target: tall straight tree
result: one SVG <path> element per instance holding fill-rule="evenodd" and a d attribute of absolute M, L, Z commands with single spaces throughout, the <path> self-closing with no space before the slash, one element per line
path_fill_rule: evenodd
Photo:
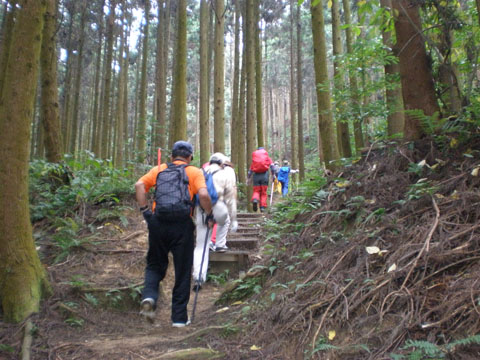
<path fill-rule="evenodd" d="M 110 101 L 112 82 L 112 74 L 113 52 L 114 35 L 115 13 L 117 2 L 117 0 L 109 0 L 110 2 L 109 13 L 107 23 L 107 38 L 106 45 L 105 66 L 105 70 L 103 98 L 101 128 L 101 141 L 100 148 L 101 158 L 107 158 L 110 147 L 108 141 L 110 117 L 110 107 L 111 101 Z"/>
<path fill-rule="evenodd" d="M 263 127 L 263 105 L 262 97 L 263 99 L 262 88 L 262 53 L 260 43 L 261 43 L 260 24 L 260 0 L 256 0 L 254 4 L 254 27 L 255 31 L 254 35 L 255 39 L 255 80 L 256 118 L 257 136 L 257 140 L 258 146 L 264 147 L 265 143 Z"/>
<path fill-rule="evenodd" d="M 166 62 L 166 58 L 167 52 L 163 49 L 169 44 L 165 42 L 166 15 L 165 0 L 157 0 L 157 34 L 156 55 L 155 84 L 156 119 L 155 143 L 157 147 L 165 148 L 166 144 L 166 76 L 164 63 Z"/>
<path fill-rule="evenodd" d="M 203 164 L 208 161 L 210 155 L 209 152 L 209 94 L 208 90 L 209 88 L 208 83 L 209 79 L 208 58 L 208 52 L 209 44 L 208 40 L 209 20 L 208 4 L 207 0 L 201 0 L 200 7 L 200 73 L 199 75 L 200 79 L 199 88 L 200 86 L 199 101 L 199 122 L 200 132 L 199 136 L 200 150 L 200 163 Z"/>
<path fill-rule="evenodd" d="M 247 164 L 249 168 L 251 161 L 251 155 L 256 147 L 256 141 L 255 132 L 256 128 L 255 107 L 255 56 L 254 52 L 255 42 L 254 37 L 255 33 L 254 22 L 254 8 L 256 0 L 246 0 L 246 35 L 244 43 L 246 51 L 245 50 L 246 64 L 246 107 L 247 147 L 246 149 L 248 157 Z"/>
<path fill-rule="evenodd" d="M 349 73 L 349 85 L 354 111 L 353 129 L 354 133 L 355 147 L 357 151 L 364 147 L 364 143 L 361 119 L 360 118 L 360 95 L 359 93 L 357 76 L 355 71 L 351 70 Z M 348 54 L 354 54 L 353 43 L 354 40 L 351 20 L 351 13 L 350 0 L 342 0 L 343 2 L 344 15 L 346 31 L 346 45 Z"/>
<path fill-rule="evenodd" d="M 2 25 L 2 40 L 0 48 L 0 98 L 3 90 L 3 86 L 5 75 L 6 69 L 9 53 L 12 33 L 13 31 L 15 17 L 17 1 L 9 1 L 10 7 L 6 7 L 8 12 L 4 15 L 4 19 Z"/>
<path fill-rule="evenodd" d="M 231 131 L 230 136 L 231 146 L 230 144 L 231 152 L 231 159 L 234 164 L 238 165 L 239 145 L 239 138 L 238 134 L 242 134 L 239 130 L 239 92 L 240 70 L 240 6 L 237 0 L 234 5 L 234 19 L 235 23 L 234 28 L 234 54 L 233 83 L 231 113 Z"/>
<path fill-rule="evenodd" d="M 43 31 L 40 62 L 41 68 L 41 117 L 44 133 L 44 139 L 47 161 L 57 163 L 61 161 L 63 153 L 62 148 L 62 136 L 60 126 L 59 106 L 57 76 L 56 30 L 57 26 L 56 22 L 57 16 L 57 0 L 48 0 Z"/>
<path fill-rule="evenodd" d="M 404 124 L 405 119 L 403 109 L 403 103 L 401 86 L 399 83 L 399 86 L 392 88 L 392 86 L 387 86 L 385 92 L 387 106 L 389 110 L 387 118 L 387 133 L 390 137 L 396 134 L 403 134 Z M 389 62 L 385 64 L 385 75 L 388 82 L 396 82 L 400 72 L 400 68 L 398 63 Z M 386 30 L 385 23 L 382 27 L 382 35 L 383 43 L 387 49 L 395 49 L 391 52 L 399 50 L 394 45 L 392 39 L 391 32 Z M 392 16 L 391 11 L 391 0 L 380 0 L 381 5 L 385 12 L 389 13 L 388 17 Z"/>
<path fill-rule="evenodd" d="M 74 43 L 73 37 L 74 31 L 75 7 L 76 2 L 64 3 L 64 7 L 67 11 L 69 15 L 68 30 L 66 49 L 66 56 L 67 56 L 64 82 L 61 96 L 62 102 L 62 113 L 61 117 L 64 146 L 65 149 L 69 149 L 69 145 L 71 126 L 70 128 L 71 112 L 71 90 L 73 78 L 73 65 L 74 53 L 73 49 Z"/>
<path fill-rule="evenodd" d="M 143 162 L 145 158 L 146 145 L 147 141 L 146 126 L 147 121 L 146 117 L 147 113 L 146 105 L 147 93 L 147 72 L 148 52 L 150 15 L 149 17 L 150 7 L 150 0 L 145 0 L 144 4 L 145 8 L 144 16 L 145 18 L 145 24 L 143 28 L 143 36 L 142 59 L 140 87 L 139 110 L 139 115 L 137 133 L 138 138 L 137 143 L 138 161 Z"/>
<path fill-rule="evenodd" d="M 0 190 L 0 254 L 0 298 L 5 322 L 20 322 L 33 313 L 38 311 L 41 298 L 50 291 L 47 278 L 35 248 L 30 220 L 28 188 L 28 168 L 31 124 L 38 74 L 44 18 L 47 4 L 46 0 L 29 1 L 20 0 L 13 31 L 0 102 L 0 179 L 1 185 Z"/>
<path fill-rule="evenodd" d="M 187 60 L 187 0 L 178 0 L 177 5 L 177 38 L 175 56 L 175 62 L 173 105 L 170 111 L 173 111 L 173 126 L 172 143 L 179 140 L 185 140 L 187 137 L 187 120 L 186 111 L 187 99 L 186 95 Z"/>
<path fill-rule="evenodd" d="M 404 136 L 405 140 L 413 140 L 421 138 L 424 134 L 418 114 L 411 113 L 412 110 L 423 112 L 424 115 L 431 116 L 439 111 L 438 103 L 436 99 L 434 85 L 429 63 L 425 47 L 425 42 L 422 33 L 422 25 L 419 12 L 420 4 L 406 0 L 392 1 L 393 8 L 395 12 L 395 26 L 397 41 L 397 45 L 400 50 L 399 54 L 400 68 L 404 106 L 406 110 Z"/>
<path fill-rule="evenodd" d="M 105 0 L 100 0 L 97 14 L 98 32 L 98 42 L 96 51 L 95 68 L 94 93 L 94 100 L 92 114 L 92 133 L 91 138 L 92 144 L 91 148 L 94 153 L 98 156 L 100 155 L 100 128 L 101 126 L 99 106 L 100 102 L 100 92 L 101 69 L 102 55 L 103 31 L 104 27 L 103 24 L 104 10 Z"/>
<path fill-rule="evenodd" d="M 298 155 L 299 165 L 298 167 L 300 180 L 303 180 L 305 176 L 304 153 L 304 142 L 303 119 L 303 88 L 302 49 L 303 49 L 302 42 L 301 12 L 301 5 L 298 5 L 296 14 L 297 40 L 297 44 L 296 48 L 297 52 L 297 103 L 298 125 Z"/>
<path fill-rule="evenodd" d="M 332 5 L 331 9 L 332 15 L 332 38 L 334 62 L 334 84 L 338 91 L 344 91 L 344 77 L 343 73 L 340 69 L 339 58 L 343 53 L 343 49 L 341 31 L 339 4 L 339 0 L 332 0 Z M 348 119 L 342 117 L 341 109 L 347 104 L 336 103 L 335 106 L 340 111 L 335 111 L 337 118 L 336 120 L 338 144 L 340 155 L 347 158 L 352 156 L 352 153 L 350 143 L 350 136 L 349 132 Z"/>
<path fill-rule="evenodd" d="M 297 153 L 296 149 L 297 137 L 297 131 L 296 112 L 297 108 L 295 105 L 295 85 L 296 80 L 295 73 L 295 56 L 296 52 L 295 49 L 294 30 L 295 26 L 294 5 L 295 4 L 294 0 L 290 0 L 290 90 L 289 95 L 290 123 L 290 135 L 291 155 L 290 153 L 291 161 L 291 165 L 295 170 L 297 167 Z"/>
<path fill-rule="evenodd" d="M 246 60 L 245 64 L 246 68 L 246 133 L 247 137 L 246 148 L 247 169 L 250 167 L 252 159 L 251 153 L 252 154 L 256 147 L 256 125 L 255 90 L 255 15 L 254 8 L 256 5 L 256 0 L 245 0 L 246 10 L 245 15 L 246 30 L 246 34 L 244 43 L 245 47 L 245 54 Z M 252 187 L 249 185 L 247 193 L 247 199 L 251 198 L 253 191 Z"/>
<path fill-rule="evenodd" d="M 224 23 L 225 9 L 224 0 L 215 0 L 215 38 L 214 61 L 214 152 L 225 152 L 225 111 L 224 88 L 224 63 L 225 59 L 224 38 Z"/>
<path fill-rule="evenodd" d="M 312 29 L 314 53 L 314 63 L 315 73 L 318 114 L 318 121 L 325 165 L 328 169 L 334 169 L 335 165 L 333 161 L 337 160 L 339 156 L 331 108 L 331 99 L 328 75 L 327 62 L 327 57 L 323 10 L 323 1 L 319 1 L 316 5 L 311 4 Z"/>
<path fill-rule="evenodd" d="M 122 27 L 119 52 L 118 61 L 119 66 L 118 85 L 117 94 L 115 130 L 114 155 L 114 164 L 117 168 L 121 168 L 123 166 L 124 156 L 124 122 L 126 121 L 125 117 L 124 104 L 126 100 L 125 95 L 125 82 L 127 81 L 126 66 L 128 59 L 124 57 L 124 53 L 127 33 L 127 30 L 124 26 L 126 15 L 126 7 L 125 0 L 122 0 Z"/>
<path fill-rule="evenodd" d="M 82 0 L 81 5 L 80 11 L 81 15 L 80 26 L 80 35 L 78 41 L 77 62 L 75 78 L 73 100 L 73 106 L 72 115 L 70 123 L 70 128 L 69 135 L 70 133 L 69 146 L 69 152 L 74 154 L 76 150 L 78 129 L 79 125 L 79 115 L 80 97 L 81 83 L 83 71 L 82 72 L 83 60 L 83 54 L 85 35 L 85 27 L 87 11 L 87 0 Z"/>
<path fill-rule="evenodd" d="M 238 105 L 238 117 L 237 122 L 240 136 L 238 136 L 238 155 L 237 162 L 238 179 L 241 184 L 246 184 L 247 180 L 247 173 L 246 171 L 248 159 L 246 151 L 247 139 L 245 135 L 247 132 L 247 127 L 245 115 L 246 107 L 246 47 L 243 45 L 242 54 L 242 62 L 240 74 L 239 100 Z M 240 3 L 242 18 L 245 20 L 246 16 L 246 9 L 244 5 Z M 243 38 L 246 39 L 246 29 L 245 22 L 246 21 L 242 21 L 242 30 Z"/>

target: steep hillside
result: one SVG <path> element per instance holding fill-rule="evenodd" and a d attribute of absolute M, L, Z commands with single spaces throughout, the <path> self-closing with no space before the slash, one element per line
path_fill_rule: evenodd
<path fill-rule="evenodd" d="M 250 288 L 259 293 L 232 308 L 237 317 L 235 325 L 245 329 L 238 334 L 236 342 L 216 342 L 213 334 L 210 341 L 234 358 L 289 359 L 378 359 L 427 358 L 480 359 L 480 214 L 479 139 L 475 138 L 460 146 L 455 139 L 444 138 L 443 141 L 426 140 L 413 144 L 377 144 L 364 153 L 361 160 L 329 178 L 327 184 L 300 203 L 294 198 L 278 207 L 274 218 L 278 221 L 264 246 L 265 257 L 235 289 L 224 293 L 223 301 L 230 304 L 242 297 L 242 289 Z M 285 213 L 296 214 L 288 219 Z"/>

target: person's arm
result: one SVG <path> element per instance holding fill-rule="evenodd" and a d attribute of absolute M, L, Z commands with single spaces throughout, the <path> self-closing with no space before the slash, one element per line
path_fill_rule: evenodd
<path fill-rule="evenodd" d="M 144 208 L 144 207 L 148 206 L 148 203 L 146 194 L 145 185 L 142 181 L 138 181 L 135 185 L 136 196 L 136 200 L 140 208 Z"/>
<path fill-rule="evenodd" d="M 214 220 L 212 212 L 212 205 L 211 201 L 207 188 L 200 188 L 198 191 L 198 197 L 201 208 L 204 210 L 207 215 L 207 219 L 208 225 L 209 228 L 213 228 L 214 224 Z"/>

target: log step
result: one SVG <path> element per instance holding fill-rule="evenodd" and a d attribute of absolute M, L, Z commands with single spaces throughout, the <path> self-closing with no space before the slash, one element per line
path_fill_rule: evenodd
<path fill-rule="evenodd" d="M 255 236 L 255 238 L 237 238 L 233 239 L 231 238 L 227 238 L 227 245 L 229 248 L 236 249 L 253 249 L 257 248 L 258 240 Z"/>
<path fill-rule="evenodd" d="M 234 272 L 245 271 L 249 263 L 248 255 L 250 251 L 240 250 L 230 250 L 224 253 L 214 252 L 210 253 L 209 257 L 210 273 L 221 273 L 228 269 L 230 273 Z"/>

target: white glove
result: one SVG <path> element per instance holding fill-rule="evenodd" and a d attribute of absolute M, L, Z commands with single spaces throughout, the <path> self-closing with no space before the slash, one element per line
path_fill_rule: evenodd
<path fill-rule="evenodd" d="M 237 231 L 238 227 L 238 223 L 237 221 L 233 221 L 231 225 L 231 232 L 234 233 Z"/>

